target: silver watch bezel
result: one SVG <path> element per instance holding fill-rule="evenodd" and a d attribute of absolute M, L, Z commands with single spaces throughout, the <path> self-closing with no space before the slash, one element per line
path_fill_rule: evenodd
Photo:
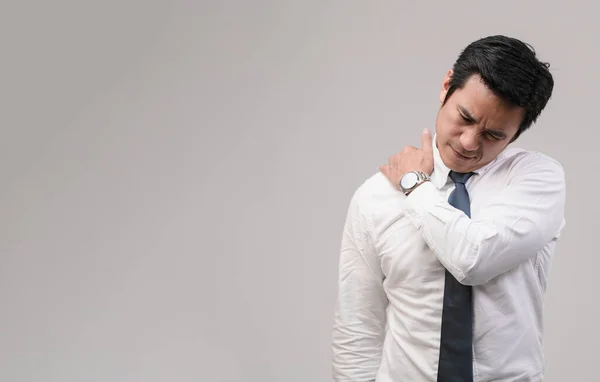
<path fill-rule="evenodd" d="M 430 178 L 427 174 L 420 171 L 409 171 L 402 176 L 398 184 L 403 193 L 407 195 L 409 193 L 422 183 L 430 180 Z M 408 174 L 415 174 L 417 178 L 417 179 L 411 187 L 407 188 L 403 187 L 402 185 L 403 181 Z"/>

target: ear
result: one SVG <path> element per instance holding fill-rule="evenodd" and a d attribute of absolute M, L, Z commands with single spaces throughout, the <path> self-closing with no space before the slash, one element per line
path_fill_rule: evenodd
<path fill-rule="evenodd" d="M 440 94 L 440 102 L 442 105 L 445 99 L 445 98 L 450 86 L 450 82 L 452 77 L 453 71 L 450 69 L 446 74 L 442 84 L 442 86 Z"/>

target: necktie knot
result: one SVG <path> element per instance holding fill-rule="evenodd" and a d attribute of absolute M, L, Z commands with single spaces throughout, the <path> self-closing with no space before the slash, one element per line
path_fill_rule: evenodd
<path fill-rule="evenodd" d="M 452 171 L 450 171 L 449 175 L 452 180 L 456 183 L 465 184 L 468 180 L 474 174 L 473 172 L 465 173 L 460 173 Z"/>

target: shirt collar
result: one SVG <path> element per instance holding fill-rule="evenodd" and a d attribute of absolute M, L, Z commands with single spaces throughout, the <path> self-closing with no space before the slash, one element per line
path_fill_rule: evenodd
<path fill-rule="evenodd" d="M 437 146 L 437 134 L 435 134 L 433 138 L 433 145 L 434 167 L 433 171 L 431 175 L 431 180 L 434 185 L 439 189 L 445 186 L 449 179 L 449 174 L 450 170 L 444 163 L 441 157 L 439 150 Z M 502 154 L 502 153 L 492 161 L 486 165 L 474 171 L 473 171 L 475 175 L 480 176 L 484 174 L 495 164 L 498 159 Z"/>

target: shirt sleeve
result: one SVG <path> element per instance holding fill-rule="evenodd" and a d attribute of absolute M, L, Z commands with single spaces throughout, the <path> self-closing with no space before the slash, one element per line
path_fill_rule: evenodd
<path fill-rule="evenodd" d="M 343 231 L 339 262 L 338 294 L 334 320 L 332 349 L 333 377 L 335 382 L 348 381 L 356 382 L 365 381 L 374 381 L 380 365 L 385 332 L 387 298 L 383 288 L 383 274 L 379 260 L 376 255 L 371 237 L 372 230 L 364 206 L 360 200 L 359 195 L 355 194 L 350 203 Z"/>
<path fill-rule="evenodd" d="M 555 161 L 540 154 L 528 156 L 515 163 L 508 183 L 472 220 L 460 210 L 453 207 L 439 193 L 433 184 L 427 182 L 416 188 L 406 199 L 406 213 L 415 225 L 422 233 L 425 240 L 444 266 L 459 282 L 469 285 L 484 284 L 496 276 L 508 271 L 534 256 L 558 234 L 564 222 L 565 190 L 565 182 L 563 168 Z"/>

